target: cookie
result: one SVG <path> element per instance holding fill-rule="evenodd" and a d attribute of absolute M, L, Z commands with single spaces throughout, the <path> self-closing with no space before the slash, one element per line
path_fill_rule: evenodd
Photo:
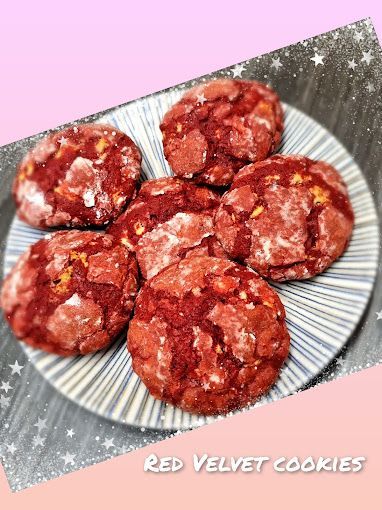
<path fill-rule="evenodd" d="M 97 124 L 83 124 L 50 134 L 39 142 L 24 158 L 20 164 L 13 185 L 13 194 L 19 218 L 32 226 L 41 227 L 70 226 L 75 227 L 92 225 L 96 226 L 103 225 L 118 216 L 133 197 L 140 174 L 141 156 L 138 149 L 129 137 L 112 126 Z"/>
<path fill-rule="evenodd" d="M 229 191 L 222 197 L 221 204 L 215 218 L 215 228 L 216 234 L 225 250 L 232 258 L 248 265 L 265 277 L 277 281 L 309 278 L 325 270 L 344 252 L 350 239 L 354 222 L 354 215 L 346 187 L 337 171 L 331 166 L 321 161 L 313 161 L 306 157 L 293 155 L 276 155 L 262 162 L 246 166 L 238 172 Z"/>
<path fill-rule="evenodd" d="M 128 348 L 132 356 L 133 368 L 154 397 L 170 403 L 186 411 L 201 414 L 214 414 L 223 413 L 240 408 L 252 403 L 274 383 L 289 350 L 289 336 L 285 323 L 285 313 L 279 297 L 261 277 L 249 269 L 230 261 L 203 256 L 185 259 L 168 267 L 145 284 L 136 301 L 135 313 L 128 330 Z"/>
<path fill-rule="evenodd" d="M 146 279 L 154 276 L 165 267 L 185 257 L 193 255 L 209 255 L 223 258 L 227 256 L 214 235 L 213 217 L 220 202 L 220 197 L 209 189 L 197 186 L 174 177 L 166 177 L 144 182 L 136 198 L 114 224 L 109 227 L 107 231 L 116 238 L 125 246 L 136 253 L 137 259 L 142 275 Z"/>
<path fill-rule="evenodd" d="M 278 146 L 283 128 L 283 114 L 279 99 L 276 93 L 264 84 L 254 81 L 220 79 L 199 85 L 186 93 L 164 116 L 161 127 L 165 155 L 174 173 L 183 178 L 215 186 L 225 186 L 230 184 L 236 172 L 246 164 L 262 160 L 269 156 Z"/>
<path fill-rule="evenodd" d="M 128 323 L 138 287 L 138 270 L 134 255 L 116 243 L 111 236 L 99 233 L 74 230 L 54 233 L 32 245 L 20 258 L 3 283 L 0 300 L 5 316 L 17 338 L 33 346 L 49 352 L 64 355 L 87 354 L 106 347 Z"/>

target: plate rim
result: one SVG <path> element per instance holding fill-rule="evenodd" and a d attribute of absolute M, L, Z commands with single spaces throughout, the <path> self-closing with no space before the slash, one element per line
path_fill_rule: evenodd
<path fill-rule="evenodd" d="M 352 325 L 351 329 L 345 340 L 325 361 L 323 365 L 313 377 L 309 378 L 292 391 L 288 391 L 287 395 L 280 394 L 276 399 L 272 398 L 269 402 L 266 399 L 274 385 L 257 401 L 255 403 L 230 413 L 209 417 L 201 416 L 203 423 L 186 426 L 182 425 L 178 428 L 165 426 L 162 427 L 129 422 L 97 410 L 95 407 L 81 402 L 73 396 L 67 393 L 40 369 L 37 364 L 32 358 L 33 353 L 41 353 L 41 350 L 34 349 L 21 341 L 18 342 L 34 367 L 49 384 L 62 395 L 77 405 L 98 416 L 124 426 L 138 428 L 160 432 L 166 432 L 180 430 L 185 431 L 194 429 L 200 426 L 214 422 L 224 418 L 251 410 L 269 403 L 275 402 L 303 390 L 323 372 L 333 361 L 344 348 L 354 334 L 365 314 L 375 286 L 381 247 L 379 242 L 376 242 L 375 259 L 371 281 L 366 291 L 367 295 L 358 318 Z M 336 136 L 313 117 L 289 103 L 282 102 L 284 113 L 296 112 L 309 122 L 314 123 L 320 130 L 331 138 L 349 159 L 359 172 L 361 182 L 366 189 L 368 201 L 372 206 L 373 219 L 370 226 L 376 228 L 377 237 L 380 241 L 380 221 L 378 217 L 375 201 L 369 185 L 360 167 L 344 145 Z M 184 93 L 185 88 L 177 89 L 171 88 L 117 107 L 101 116 L 94 122 L 99 123 L 105 122 L 105 117 L 109 119 L 108 123 L 112 124 L 110 118 L 115 114 L 138 103 L 142 103 L 150 99 L 155 101 L 159 95 L 166 95 L 176 92 Z M 9 245 L 9 237 L 16 218 L 15 214 L 9 226 L 8 233 L 5 240 L 5 246 L 3 258 L 3 271 L 6 276 Z M 114 340 L 113 344 L 120 344 L 121 338 L 126 335 L 126 329 Z M 154 400 L 160 402 L 167 406 L 167 404 L 159 399 Z M 36 229 L 47 233 L 50 230 Z M 279 374 L 275 384 L 281 378 Z M 274 154 L 280 153 L 278 149 Z M 286 367 L 284 363 L 282 369 Z"/>

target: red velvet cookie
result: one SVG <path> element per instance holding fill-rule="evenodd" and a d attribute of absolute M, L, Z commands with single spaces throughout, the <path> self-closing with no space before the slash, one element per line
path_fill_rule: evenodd
<path fill-rule="evenodd" d="M 210 414 L 224 413 L 251 404 L 273 384 L 289 351 L 289 336 L 285 323 L 285 311 L 278 296 L 265 281 L 254 272 L 238 264 L 225 260 L 204 256 L 185 259 L 168 267 L 145 284 L 136 301 L 135 313 L 128 330 L 128 348 L 132 357 L 134 369 L 153 396 L 193 413 Z"/>
<path fill-rule="evenodd" d="M 143 183 L 137 197 L 115 223 L 110 226 L 107 232 L 118 239 L 131 250 L 135 251 L 143 278 L 151 278 L 165 267 L 185 257 L 192 255 L 209 255 L 225 258 L 226 254 L 214 235 L 213 218 L 221 199 L 217 194 L 206 188 L 199 187 L 174 177 L 165 177 L 159 179 L 147 181 Z"/>
<path fill-rule="evenodd" d="M 222 198 L 221 204 L 215 218 L 215 232 L 224 248 L 231 257 L 247 264 L 265 277 L 278 281 L 309 278 L 323 271 L 335 261 L 345 250 L 350 239 L 354 222 L 354 216 L 346 187 L 337 171 L 331 166 L 321 161 L 314 161 L 302 156 L 276 155 L 264 161 L 245 167 L 238 172 L 229 191 Z"/>
<path fill-rule="evenodd" d="M 98 233 L 73 230 L 54 233 L 39 241 L 29 248 L 20 258 L 4 282 L 1 293 L 0 303 L 15 335 L 26 343 L 43 350 L 61 355 L 85 354 L 105 348 L 128 323 L 138 286 L 138 272 L 135 258 L 128 250 L 117 244 L 111 236 Z"/>
<path fill-rule="evenodd" d="M 16 202 L 18 217 L 33 226 L 40 227 L 102 225 L 117 217 L 134 195 L 140 172 L 141 156 L 138 149 L 129 137 L 112 126 L 99 124 L 82 124 L 49 135 L 38 143 L 24 158 L 19 166 L 13 185 L 13 195 Z"/>
<path fill-rule="evenodd" d="M 186 93 L 165 115 L 161 125 L 165 155 L 174 173 L 184 178 L 216 186 L 224 186 L 230 184 L 236 172 L 246 164 L 266 159 L 278 146 L 283 128 L 283 113 L 277 94 L 264 84 L 254 81 L 221 79 L 196 86 Z"/>

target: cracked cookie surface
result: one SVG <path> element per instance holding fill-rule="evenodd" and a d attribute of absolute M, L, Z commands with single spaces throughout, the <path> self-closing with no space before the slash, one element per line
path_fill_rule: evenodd
<path fill-rule="evenodd" d="M 256 273 L 236 263 L 212 257 L 201 256 L 185 259 L 168 267 L 145 284 L 136 301 L 135 314 L 130 323 L 128 334 L 128 348 L 132 357 L 134 369 L 153 396 L 190 412 L 202 414 L 217 414 L 240 408 L 252 403 L 273 384 L 289 351 L 289 336 L 285 323 L 285 310 L 275 291 Z"/>
<path fill-rule="evenodd" d="M 136 253 L 137 259 L 142 275 L 146 279 L 154 276 L 165 267 L 186 257 L 193 255 L 207 255 L 226 258 L 227 256 L 214 234 L 213 217 L 220 202 L 220 196 L 205 187 L 199 187 L 175 177 L 166 177 L 144 182 L 137 196 L 124 213 L 106 231 L 118 239 L 122 244 Z"/>
<path fill-rule="evenodd" d="M 138 288 L 138 271 L 134 255 L 118 244 L 111 236 L 98 233 L 73 230 L 54 233 L 32 245 L 20 258 L 3 283 L 0 300 L 5 316 L 16 336 L 32 346 L 61 355 L 87 354 L 106 347 L 128 323 Z"/>
<path fill-rule="evenodd" d="M 283 114 L 280 102 L 276 93 L 266 85 L 256 81 L 221 79 L 198 85 L 190 90 L 166 113 L 161 124 L 164 153 L 174 173 L 183 178 L 215 186 L 226 186 L 230 184 L 236 172 L 246 164 L 265 159 L 276 149 L 279 144 L 283 127 Z"/>
<path fill-rule="evenodd" d="M 354 215 L 346 187 L 339 174 L 333 167 L 322 161 L 313 161 L 303 156 L 289 155 L 275 155 L 262 162 L 246 166 L 238 172 L 229 191 L 222 197 L 221 204 L 215 217 L 215 228 L 216 234 L 226 252 L 233 258 L 248 265 L 265 277 L 277 281 L 309 278 L 325 270 L 344 252 L 351 236 L 354 222 Z"/>
<path fill-rule="evenodd" d="M 134 196 L 140 173 L 141 155 L 138 149 L 129 137 L 112 126 L 100 124 L 83 124 L 70 127 L 64 130 L 50 134 L 39 142 L 32 150 L 28 152 L 19 165 L 13 185 L 13 194 L 19 218 L 33 226 L 42 227 L 103 225 L 116 218 Z"/>

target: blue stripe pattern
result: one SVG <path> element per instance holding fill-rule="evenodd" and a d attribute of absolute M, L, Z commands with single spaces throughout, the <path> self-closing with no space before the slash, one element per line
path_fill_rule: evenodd
<path fill-rule="evenodd" d="M 274 284 L 286 309 L 288 326 L 291 336 L 291 350 L 278 380 L 272 389 L 256 403 L 256 407 L 294 393 L 318 375 L 336 356 L 353 332 L 364 311 L 371 293 L 377 269 L 379 232 L 377 217 L 371 194 L 361 171 L 342 145 L 322 126 L 295 108 L 284 104 L 286 126 L 279 152 L 287 154 L 300 153 L 315 159 L 322 159 L 336 167 L 347 184 L 355 213 L 355 226 L 353 236 L 346 253 L 324 273 L 309 280 Z M 85 357 L 63 358 L 24 346 L 25 351 L 40 373 L 62 393 L 80 405 L 107 418 L 127 424 L 158 429 L 187 429 L 208 423 L 217 418 L 192 415 L 154 399 L 133 371 L 123 335 L 105 350 Z M 179 88 L 153 95 L 114 109 L 98 121 L 114 125 L 128 134 L 142 150 L 143 158 L 142 180 L 151 179 L 172 174 L 163 154 L 159 123 L 164 114 L 184 92 Z M 31 228 L 15 218 L 11 226 L 5 253 L 5 274 L 9 271 L 19 256 L 28 246 L 44 236 L 46 231 Z"/>

